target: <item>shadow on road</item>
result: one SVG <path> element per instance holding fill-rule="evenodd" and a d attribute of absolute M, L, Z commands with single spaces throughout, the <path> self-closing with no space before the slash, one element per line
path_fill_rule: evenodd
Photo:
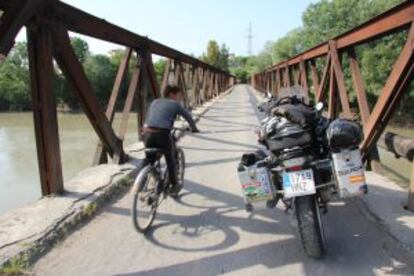
<path fill-rule="evenodd" d="M 185 275 L 216 275 L 239 270 L 257 265 L 263 265 L 269 268 L 273 268 L 291 263 L 297 262 L 297 257 L 292 254 L 287 258 L 278 259 L 267 253 L 277 251 L 283 249 L 288 249 L 292 239 L 288 239 L 283 241 L 254 246 L 226 253 L 217 254 L 213 256 L 204 257 L 196 260 L 178 264 L 134 273 L 118 274 L 116 275 L 152 275 L 156 276 L 167 275 L 182 275 L 185 270 Z M 266 258 L 256 258 L 253 256 L 267 256 Z"/>
<path fill-rule="evenodd" d="M 186 180 L 185 185 L 186 191 L 176 200 L 177 204 L 182 205 L 187 208 L 200 210 L 195 214 L 182 216 L 173 214 L 161 213 L 157 213 L 157 217 L 150 232 L 146 234 L 146 239 L 158 246 L 171 250 L 187 252 L 196 252 L 215 251 L 228 248 L 236 244 L 239 240 L 239 234 L 232 228 L 237 228 L 251 233 L 260 234 L 266 234 L 270 233 L 288 235 L 292 235 L 287 226 L 283 227 L 276 226 L 278 222 L 276 215 L 284 216 L 284 212 L 276 208 L 274 212 L 265 211 L 240 217 L 240 213 L 236 217 L 233 212 L 244 211 L 244 201 L 241 197 L 194 182 Z M 186 248 L 175 245 L 166 244 L 161 240 L 156 238 L 156 232 L 170 225 L 177 225 L 174 229 L 179 232 L 170 233 L 182 235 L 191 238 L 198 238 L 211 232 L 221 231 L 224 235 L 223 241 L 212 241 L 212 244 L 207 246 Z M 111 205 L 104 211 L 121 215 L 130 216 L 130 210 Z M 199 203 L 193 203 L 191 197 L 196 194 L 214 201 L 214 205 L 206 205 L 204 206 Z"/>
<path fill-rule="evenodd" d="M 329 221 L 327 227 L 328 241 L 327 256 L 321 260 L 314 260 L 309 258 L 304 254 L 294 229 L 286 225 L 285 213 L 278 209 L 264 211 L 253 215 L 244 217 L 236 216 L 235 212 L 243 210 L 243 199 L 235 195 L 190 181 L 186 181 L 186 191 L 176 202 L 190 209 L 197 209 L 201 212 L 187 216 L 182 216 L 171 214 L 161 213 L 157 215 L 157 220 L 152 230 L 146 235 L 146 239 L 155 245 L 170 250 L 180 252 L 215 252 L 215 255 L 208 254 L 190 261 L 138 272 L 118 275 L 183 275 L 215 275 L 227 272 L 233 272 L 255 266 L 261 265 L 271 269 L 300 263 L 303 267 L 304 274 L 319 271 L 321 275 L 375 275 L 379 272 L 390 274 L 412 274 L 413 262 L 400 254 L 391 241 L 379 239 L 382 235 L 368 222 L 360 215 L 358 209 L 346 203 L 331 206 L 328 217 Z M 181 235 L 191 239 L 198 239 L 218 231 L 224 234 L 224 239 L 213 241 L 206 246 L 180 247 L 180 243 L 166 244 L 162 238 L 157 236 L 157 232 L 168 226 L 173 226 L 170 235 Z M 276 241 L 230 250 L 234 246 L 240 242 L 238 231 L 246 232 L 258 235 L 273 233 Z M 196 194 L 218 202 L 216 206 L 205 206 L 191 202 L 191 196 Z M 360 223 L 355 226 L 347 226 L 347 222 L 344 218 L 349 215 L 360 216 Z M 129 210 L 115 210 L 110 211 L 129 216 Z M 390 257 L 380 252 L 386 249 L 394 254 Z M 374 254 L 380 254 L 380 258 L 369 258 Z M 342 230 L 342 235 L 337 232 Z"/>
<path fill-rule="evenodd" d="M 258 266 L 264 266 L 270 269 L 288 267 L 284 272 L 289 274 L 289 265 L 302 265 L 302 274 L 340 275 L 412 274 L 414 264 L 392 239 L 374 224 L 366 219 L 355 205 L 347 201 L 331 205 L 328 213 L 324 218 L 327 240 L 327 256 L 321 260 L 310 259 L 304 253 L 295 227 L 289 226 L 289 219 L 295 218 L 290 214 L 286 215 L 281 209 L 259 211 L 253 214 L 244 213 L 244 203 L 242 197 L 186 179 L 184 192 L 175 202 L 192 211 L 190 215 L 177 215 L 163 212 L 158 214 L 153 229 L 145 236 L 148 241 L 161 248 L 173 251 L 177 254 L 188 252 L 204 252 L 192 260 L 138 272 L 118 275 L 215 275 L 230 272 L 236 272 Z M 234 126 L 256 127 L 255 124 L 235 122 L 230 119 L 244 117 L 246 111 L 253 111 L 259 121 L 264 115 L 257 110 L 257 100 L 253 92 L 248 90 L 249 104 L 241 102 L 228 102 L 214 106 L 208 116 L 204 116 L 200 124 L 212 128 L 226 127 L 226 130 L 210 131 L 195 135 L 191 138 L 214 142 L 208 147 L 196 147 L 184 146 L 183 149 L 217 152 L 242 152 L 248 149 L 258 149 L 255 145 L 212 137 L 216 133 L 228 133 L 248 130 L 243 128 L 230 129 Z M 241 233 L 247 233 L 247 236 L 274 235 L 275 241 L 241 247 Z M 239 156 L 190 163 L 186 166 L 193 167 L 220 164 L 239 160 Z M 180 244 L 179 239 L 175 242 L 165 238 L 165 235 L 176 235 L 195 240 L 194 244 Z M 220 232 L 224 238 L 212 240 L 206 244 L 199 245 L 196 241 L 208 239 L 209 234 Z M 129 210 L 114 207 L 109 211 L 129 216 Z M 243 147 L 239 150 L 224 148 L 229 145 Z M 218 124 L 208 124 L 209 120 Z"/>

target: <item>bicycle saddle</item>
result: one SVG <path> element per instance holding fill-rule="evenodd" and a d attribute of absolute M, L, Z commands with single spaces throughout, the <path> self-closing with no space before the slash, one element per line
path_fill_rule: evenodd
<path fill-rule="evenodd" d="M 163 150 L 159 148 L 146 148 L 145 151 L 146 156 L 150 158 L 152 157 L 156 157 L 154 158 L 161 156 L 163 154 Z"/>

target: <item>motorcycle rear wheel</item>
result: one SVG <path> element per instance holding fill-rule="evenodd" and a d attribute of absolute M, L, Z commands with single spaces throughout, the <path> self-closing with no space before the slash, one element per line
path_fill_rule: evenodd
<path fill-rule="evenodd" d="M 295 207 L 296 215 L 298 223 L 299 232 L 304 250 L 307 255 L 313 258 L 321 258 L 324 253 L 324 238 L 322 222 L 320 218 L 320 212 L 319 208 L 317 204 L 315 195 L 308 195 L 295 198 Z"/>

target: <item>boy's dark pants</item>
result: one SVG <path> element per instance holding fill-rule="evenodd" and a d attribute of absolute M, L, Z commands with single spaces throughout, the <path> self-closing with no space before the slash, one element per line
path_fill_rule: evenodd
<path fill-rule="evenodd" d="M 143 136 L 145 147 L 150 148 L 158 148 L 162 149 L 166 160 L 169 177 L 169 180 L 172 186 L 175 186 L 177 183 L 176 177 L 175 160 L 175 145 L 171 137 L 171 131 L 167 129 L 156 129 L 158 130 L 144 131 Z"/>

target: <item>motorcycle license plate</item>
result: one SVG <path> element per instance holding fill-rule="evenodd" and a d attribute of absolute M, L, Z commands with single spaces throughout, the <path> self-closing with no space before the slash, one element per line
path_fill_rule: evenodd
<path fill-rule="evenodd" d="M 298 196 L 308 195 L 317 193 L 316 192 L 314 178 L 312 169 L 308 169 L 299 171 L 291 172 L 283 172 L 283 178 L 284 198 L 290 198 Z"/>

